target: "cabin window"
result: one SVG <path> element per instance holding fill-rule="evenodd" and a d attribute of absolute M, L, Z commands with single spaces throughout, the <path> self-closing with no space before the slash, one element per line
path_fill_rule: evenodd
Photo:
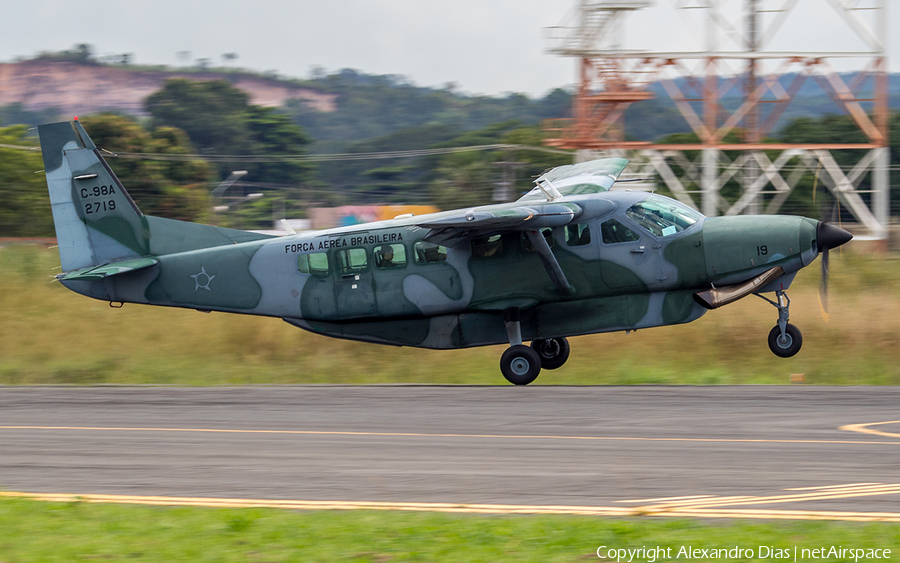
<path fill-rule="evenodd" d="M 614 219 L 611 219 L 601 224 L 601 228 L 602 240 L 604 244 L 611 244 L 637 241 L 641 238 L 629 228 Z"/>
<path fill-rule="evenodd" d="M 529 252 L 534 251 L 534 247 L 527 233 L 523 232 L 521 236 L 522 238 L 522 245 L 523 251 Z M 541 232 L 551 249 L 554 245 L 553 233 L 551 228 L 542 228 Z"/>
<path fill-rule="evenodd" d="M 404 267 L 406 263 L 405 247 L 401 244 L 392 244 L 390 245 L 383 245 L 376 247 L 374 254 L 374 259 L 375 267 L 381 269 Z"/>
<path fill-rule="evenodd" d="M 443 246 L 422 241 L 418 241 L 414 246 L 415 255 L 417 264 L 439 263 L 447 260 L 447 248 Z"/>
<path fill-rule="evenodd" d="M 344 250 L 340 250 L 335 253 L 335 258 L 337 267 L 342 275 L 351 275 L 368 270 L 368 257 L 365 248 L 351 248 Z"/>
<path fill-rule="evenodd" d="M 565 233 L 566 242 L 567 246 L 581 246 L 588 245 L 591 241 L 591 236 L 589 224 L 571 224 L 566 226 Z"/>
<path fill-rule="evenodd" d="M 471 249 L 473 257 L 488 257 L 499 256 L 502 252 L 502 244 L 501 235 L 496 235 L 479 237 L 472 240 L 471 243 Z"/>
<path fill-rule="evenodd" d="M 672 235 L 693 225 L 701 217 L 698 213 L 687 207 L 670 200 L 668 201 L 650 198 L 633 205 L 626 211 L 626 215 L 656 236 L 661 237 Z"/>
<path fill-rule="evenodd" d="M 328 273 L 328 260 L 327 253 L 321 253 L 303 254 L 298 256 L 298 270 L 302 273 L 316 275 L 324 275 Z"/>

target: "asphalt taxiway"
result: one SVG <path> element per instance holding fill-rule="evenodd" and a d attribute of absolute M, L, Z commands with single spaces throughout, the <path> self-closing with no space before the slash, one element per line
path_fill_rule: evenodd
<path fill-rule="evenodd" d="M 266 504 L 308 508 L 363 508 L 504 512 L 564 512 L 596 514 L 664 514 L 703 516 L 900 520 L 900 387 L 716 386 L 559 387 L 373 386 L 263 386 L 259 387 L 0 387 L 0 492 L 79 495 L 86 499 L 169 504 Z"/>

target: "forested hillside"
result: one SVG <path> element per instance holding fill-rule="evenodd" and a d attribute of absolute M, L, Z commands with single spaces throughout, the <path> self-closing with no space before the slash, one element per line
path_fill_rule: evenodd
<path fill-rule="evenodd" d="M 340 152 L 352 143 L 382 137 L 404 129 L 440 126 L 461 132 L 480 129 L 491 124 L 514 120 L 528 126 L 547 118 L 571 116 L 571 91 L 549 84 L 546 95 L 537 98 L 515 93 L 492 97 L 465 94 L 451 84 L 438 88 L 417 86 L 410 78 L 397 75 L 373 75 L 349 68 L 330 73 L 319 69 L 306 79 L 288 78 L 236 68 L 193 67 L 189 68 L 141 67 L 128 64 L 128 58 L 99 61 L 92 56 L 90 46 L 81 45 L 70 51 L 43 54 L 35 59 L 0 65 L 0 125 L 33 124 L 106 110 L 146 118 L 145 99 L 173 77 L 198 81 L 221 80 L 245 92 L 253 105 L 280 108 L 312 138 L 311 153 Z M 626 134 L 629 140 L 655 141 L 667 135 L 691 130 L 661 85 L 655 83 L 648 88 L 657 98 L 632 105 L 625 114 Z M 843 113 L 810 78 L 788 108 L 776 131 L 784 127 L 791 119 Z M 723 107 L 730 108 L 740 102 L 741 89 L 733 88 L 723 96 Z M 900 92 L 900 74 L 889 77 L 893 92 Z M 892 96 L 892 106 L 900 104 L 900 93 Z M 780 82 L 789 83 L 793 75 L 785 75 Z"/>

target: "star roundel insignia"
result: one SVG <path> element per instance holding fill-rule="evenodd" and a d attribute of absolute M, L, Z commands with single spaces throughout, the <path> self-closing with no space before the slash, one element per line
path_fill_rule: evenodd
<path fill-rule="evenodd" d="M 215 275 L 210 275 L 205 271 L 205 267 L 201 264 L 201 269 L 199 273 L 188 276 L 195 280 L 195 292 L 202 288 L 208 291 L 212 291 L 209 285 L 212 280 L 217 276 Z"/>

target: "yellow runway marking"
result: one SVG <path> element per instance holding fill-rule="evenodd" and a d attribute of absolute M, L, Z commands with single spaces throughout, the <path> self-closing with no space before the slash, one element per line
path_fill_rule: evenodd
<path fill-rule="evenodd" d="M 393 511 L 420 511 L 454 513 L 499 514 L 552 514 L 621 517 L 646 516 L 666 516 L 712 518 L 834 520 L 900 522 L 900 513 L 783 510 L 745 509 L 698 509 L 692 508 L 656 510 L 652 507 L 628 508 L 618 507 L 515 505 L 394 502 L 364 502 L 242 499 L 87 494 L 83 495 L 55 493 L 0 492 L 0 497 L 13 498 L 24 498 L 43 501 L 134 504 L 164 506 L 190 506 L 232 508 L 272 508 L 302 510 L 370 510 Z"/>
<path fill-rule="evenodd" d="M 465 438 L 494 439 L 525 439 L 600 441 L 686 442 L 703 443 L 764 443 L 787 444 L 834 444 L 900 446 L 900 441 L 825 440 L 775 439 L 702 438 L 629 437 L 623 436 L 573 436 L 551 435 L 517 435 L 442 433 L 390 432 L 285 430 L 222 429 L 194 428 L 109 427 L 53 426 L 26 426 L 0 426 L 0 430 L 47 430 L 92 431 L 210 433 L 298 435 L 368 436 L 385 437 Z"/>
<path fill-rule="evenodd" d="M 891 424 L 900 424 L 900 421 L 888 421 L 886 422 L 879 422 L 860 424 L 846 425 L 839 427 L 839 430 L 849 431 L 895 438 L 900 438 L 900 433 L 893 433 L 875 430 L 868 427 L 873 426 Z"/>
<path fill-rule="evenodd" d="M 853 484 L 837 485 L 829 486 L 811 487 L 791 488 L 783 489 L 790 491 L 817 490 L 838 489 L 853 487 L 876 485 L 882 485 L 882 483 L 855 483 Z"/>
<path fill-rule="evenodd" d="M 681 512 L 688 510 L 706 509 L 727 506 L 731 507 L 739 506 L 788 503 L 823 500 L 831 500 L 869 496 L 900 494 L 900 484 L 865 484 L 861 485 L 845 485 L 837 487 L 822 487 L 816 492 L 809 492 L 758 497 L 750 496 L 710 497 L 659 502 L 636 508 L 635 510 L 653 513 L 671 510 Z M 625 501 L 620 502 L 653 502 L 654 498 L 645 500 Z"/>
<path fill-rule="evenodd" d="M 711 498 L 715 495 L 693 495 L 691 496 L 666 497 L 651 499 L 627 500 L 615 501 L 621 503 L 640 503 L 653 502 L 666 501 L 685 500 L 692 499 Z"/>

